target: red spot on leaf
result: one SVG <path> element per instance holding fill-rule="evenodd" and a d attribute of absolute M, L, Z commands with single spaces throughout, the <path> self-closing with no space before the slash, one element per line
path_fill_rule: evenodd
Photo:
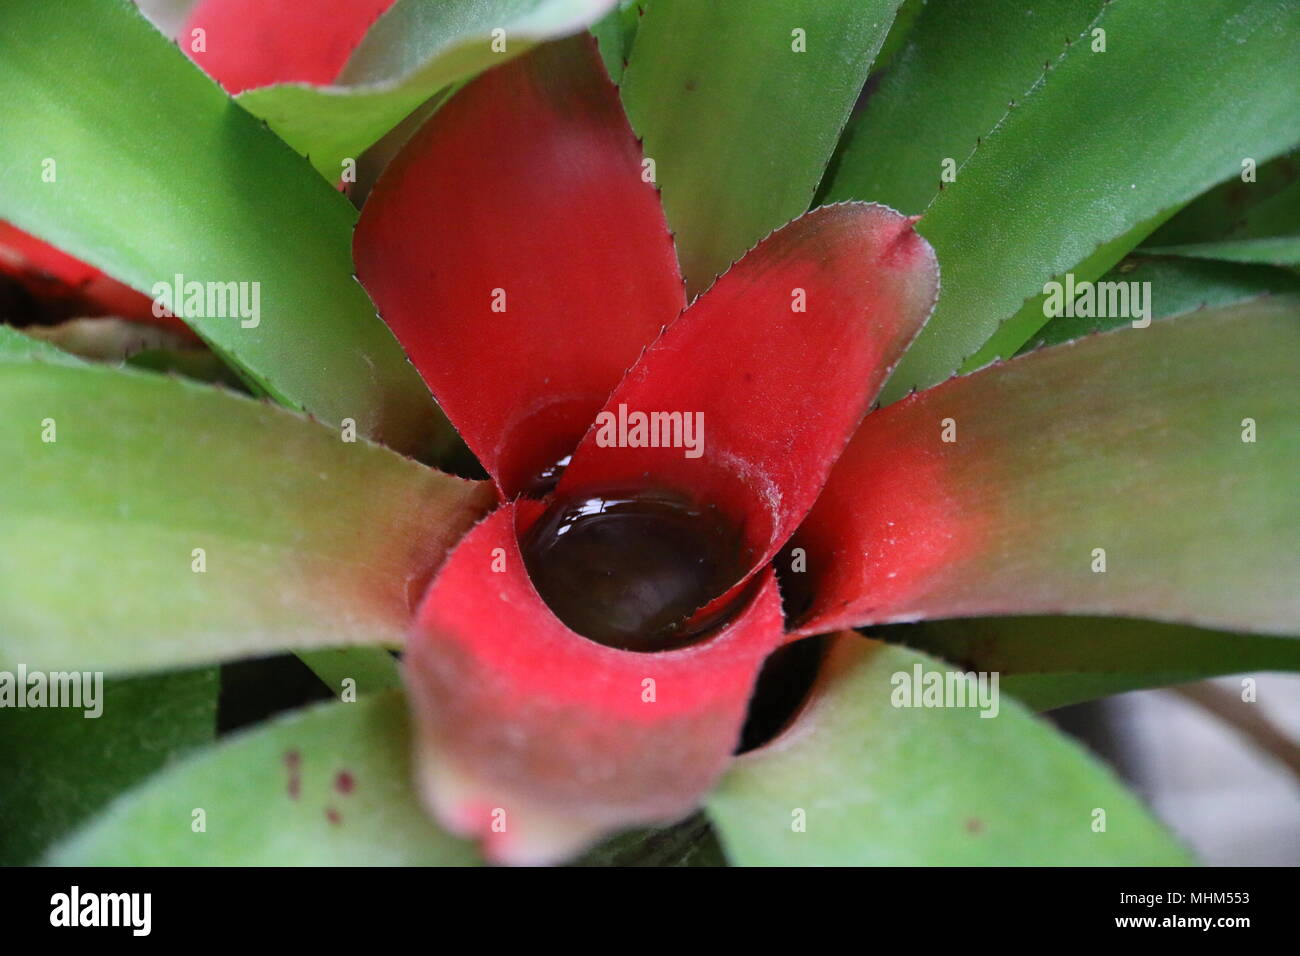
<path fill-rule="evenodd" d="M 302 758 L 297 750 L 286 751 L 283 759 L 288 771 L 287 791 L 290 798 L 296 800 L 300 796 L 301 784 L 299 770 Z"/>
<path fill-rule="evenodd" d="M 342 794 L 348 794 L 352 792 L 355 785 L 355 781 L 352 775 L 346 771 L 341 771 L 336 775 L 335 782 L 335 787 L 338 792 Z"/>
<path fill-rule="evenodd" d="M 333 825 L 341 825 L 341 814 L 335 809 L 331 807 L 326 810 L 326 819 Z"/>
<path fill-rule="evenodd" d="M 973 835 L 978 835 L 983 831 L 984 825 L 983 821 L 977 818 L 971 818 L 966 821 L 965 826 L 966 831 Z"/>

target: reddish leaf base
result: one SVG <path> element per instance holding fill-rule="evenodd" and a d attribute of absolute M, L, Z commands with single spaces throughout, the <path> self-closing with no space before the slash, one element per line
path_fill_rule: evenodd
<path fill-rule="evenodd" d="M 518 547 L 514 508 L 506 505 L 475 528 L 455 550 L 427 594 L 404 658 L 405 675 L 416 718 L 418 775 L 423 792 L 438 820 L 456 834 L 481 839 L 489 859 L 513 864 L 557 861 L 611 832 L 634 825 L 671 822 L 691 812 L 729 764 L 760 664 L 783 641 L 780 602 L 771 572 L 764 572 L 759 592 L 746 610 L 707 642 L 675 651 L 644 655 L 601 646 L 569 630 L 552 615 L 530 583 Z"/>

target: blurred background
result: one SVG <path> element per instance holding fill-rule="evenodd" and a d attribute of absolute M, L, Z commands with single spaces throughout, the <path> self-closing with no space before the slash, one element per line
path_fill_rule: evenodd
<path fill-rule="evenodd" d="M 1111 764 L 1206 865 L 1300 866 L 1300 749 L 1300 675 L 1254 674 L 1216 679 L 1175 689 L 1139 691 L 1055 711 L 1051 717 Z M 1209 698 L 1250 724 L 1246 732 L 1195 701 Z M 1241 703 L 1242 678 L 1255 679 L 1256 703 Z M 1260 740 L 1289 749 L 1291 765 L 1266 750 Z M 1284 740 L 1271 740 L 1268 727 L 1281 734 Z"/>

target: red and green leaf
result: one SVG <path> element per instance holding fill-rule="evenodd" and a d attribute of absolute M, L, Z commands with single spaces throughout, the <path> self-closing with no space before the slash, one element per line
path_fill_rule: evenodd
<path fill-rule="evenodd" d="M 741 531 L 752 556 L 751 570 L 768 562 L 813 506 L 831 468 L 894 365 L 930 314 L 938 289 L 938 269 L 931 249 L 913 230 L 912 221 L 880 205 L 851 203 L 816 209 L 768 237 L 723 276 L 647 349 L 605 404 L 609 421 L 622 409 L 643 412 L 678 410 L 699 420 L 698 448 L 638 447 L 611 440 L 606 427 L 590 430 L 560 482 L 559 494 L 575 494 L 592 487 L 636 487 L 648 474 L 659 484 L 721 509 Z"/>
<path fill-rule="evenodd" d="M 1300 572 L 1300 554 L 1294 546 L 1300 511 L 1290 472 L 1300 445 L 1300 402 L 1293 358 L 1300 346 L 1300 298 L 1274 297 L 1215 311 L 1209 310 L 1038 351 L 928 390 L 869 416 L 833 473 L 823 496 L 793 542 L 806 552 L 812 606 L 800 629 L 807 634 L 847 626 L 961 616 L 1063 613 L 1146 617 L 1235 630 L 1293 634 L 1300 600 L 1291 583 Z"/>
<path fill-rule="evenodd" d="M 512 504 L 498 511 L 471 531 L 440 572 L 421 607 L 404 661 L 408 690 L 416 716 L 418 771 L 426 803 L 450 832 L 481 840 L 488 859 L 516 864 L 561 861 L 602 837 L 629 827 L 677 821 L 694 809 L 725 770 L 738 741 L 752 690 L 764 658 L 783 641 L 780 599 L 770 570 L 745 610 L 708 641 L 676 650 L 645 654 L 603 646 L 568 629 L 542 601 L 525 571 Z"/>
<path fill-rule="evenodd" d="M 0 665 L 132 672 L 265 654 L 279 650 L 359 644 L 400 645 L 425 585 L 449 548 L 492 501 L 488 486 L 448 477 L 379 447 L 272 406 L 179 379 L 88 364 L 70 365 L 0 359 L 0 447 L 8 464 L 0 473 Z"/>
<path fill-rule="evenodd" d="M 345 160 L 355 159 L 431 97 L 451 86 L 523 53 L 544 41 L 574 33 L 592 24 L 611 8 L 615 0 L 398 0 L 358 44 L 338 76 L 306 83 L 282 82 L 243 91 L 237 99 L 242 108 L 265 120 L 276 133 L 302 154 L 331 182 L 338 181 Z M 298 22 L 315 18 L 314 9 L 309 16 L 296 16 Z"/>

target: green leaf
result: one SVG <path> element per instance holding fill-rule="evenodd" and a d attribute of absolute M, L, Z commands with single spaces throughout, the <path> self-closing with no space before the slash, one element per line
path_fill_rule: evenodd
<path fill-rule="evenodd" d="M 368 32 L 334 85 L 320 86 L 298 83 L 284 83 L 245 91 L 236 98 L 241 106 L 268 123 L 286 142 L 308 157 L 319 172 L 332 182 L 340 180 L 345 159 L 356 159 L 417 107 L 442 89 L 523 52 L 542 41 L 580 31 L 601 17 L 615 0 L 399 0 Z M 494 49 L 494 30 L 504 30 L 505 51 Z"/>
<path fill-rule="evenodd" d="M 2 709 L 0 717 L 0 797 L 0 865 L 32 864 L 44 848 L 108 804 L 112 799 L 186 753 L 214 740 L 218 682 L 215 668 L 181 673 L 104 681 L 98 701 L 102 715 L 88 719 L 85 709 Z"/>
<path fill-rule="evenodd" d="M 1300 95 L 1288 72 L 1276 65 L 1300 60 L 1300 6 L 1268 0 L 1205 0 L 1191 5 L 1175 0 L 1130 0 L 1106 4 L 1095 25 L 1105 31 L 1106 52 L 1094 52 L 1092 35 L 1077 40 L 960 167 L 955 180 L 932 202 L 917 228 L 936 247 L 944 284 L 935 314 L 898 367 L 883 396 L 886 402 L 1019 349 L 1045 322 L 1043 285 L 1070 270 L 1077 280 L 1096 280 L 1181 206 L 1220 181 L 1239 174 L 1246 156 L 1262 163 L 1300 141 Z"/>
<path fill-rule="evenodd" d="M 939 191 L 945 159 L 960 165 L 1007 113 L 1009 101 L 1018 101 L 1043 75 L 1047 62 L 1055 59 L 1090 24 L 1103 5 L 1102 0 L 1041 0 L 1032 7 L 1003 0 L 930 0 L 915 15 L 915 24 L 902 42 L 894 67 L 883 76 L 864 107 L 850 122 L 824 198 L 828 202 L 855 199 L 879 202 L 909 214 L 921 214 Z"/>
<path fill-rule="evenodd" d="M 926 5 L 926 0 L 904 0 L 897 10 L 892 24 L 871 67 L 871 77 L 891 68 L 905 48 L 918 17 Z M 874 90 L 868 95 L 874 95 Z"/>
<path fill-rule="evenodd" d="M 1272 293 L 1300 293 L 1300 278 L 1285 270 L 1272 267 L 1147 255 L 1141 250 L 1128 257 L 1098 282 L 1130 282 L 1149 283 L 1153 319 L 1172 317 L 1202 308 L 1216 308 L 1231 305 Z M 1094 332 L 1120 328 L 1131 324 L 1132 318 L 1124 315 L 1085 317 L 1062 315 L 1052 319 L 1037 332 L 1021 352 L 1072 340 Z"/>
<path fill-rule="evenodd" d="M 944 665 L 916 652 L 845 634 L 836 640 L 810 703 L 791 729 L 767 747 L 741 757 L 707 804 L 729 859 L 736 865 L 1165 865 L 1189 863 L 1188 856 L 1109 773 L 1081 749 L 1004 695 L 999 698 L 996 718 L 984 719 L 979 708 L 896 707 L 902 684 L 916 673 L 943 673 Z M 1105 832 L 1094 830 L 1098 810 L 1104 811 Z"/>
<path fill-rule="evenodd" d="M 449 436 L 432 398 L 352 275 L 350 239 L 357 212 L 276 137 L 241 109 L 125 0 L 107 0 L 88 5 L 76 0 L 12 0 L 6 4 L 0 40 L 0 100 L 6 104 L 0 139 L 0 216 L 149 295 L 179 274 L 188 282 L 255 282 L 260 301 L 257 327 L 245 327 L 241 318 L 188 317 L 190 323 L 227 361 L 278 400 L 333 423 L 352 417 L 361 431 L 403 451 L 426 454 Z"/>
<path fill-rule="evenodd" d="M 401 678 L 397 660 L 384 649 L 364 647 L 350 647 L 318 651 L 301 651 L 296 655 L 338 696 L 345 690 L 345 681 L 352 680 L 357 694 L 401 688 Z"/>
<path fill-rule="evenodd" d="M 76 366 L 0 361 L 0 450 L 7 467 L 0 469 L 0 665 L 133 671 L 303 648 L 402 642 L 412 605 L 446 550 L 485 508 L 491 496 L 486 486 L 451 478 L 364 441 L 348 444 L 336 431 L 284 410 L 188 381 L 88 364 Z"/>
<path fill-rule="evenodd" d="M 1286 235 L 1184 245 L 1144 248 L 1145 252 L 1154 255 L 1171 255 L 1195 258 L 1280 266 L 1291 266 L 1300 265 L 1300 235 Z"/>
<path fill-rule="evenodd" d="M 1163 686 L 1248 671 L 1300 671 L 1300 641 L 1293 638 L 1223 632 L 1161 622 L 1116 618 L 1030 616 L 939 621 L 877 630 L 872 636 L 899 642 L 957 664 L 964 670 L 1001 672 L 1001 688 L 1035 710 L 1043 710 L 1133 690 Z"/>
<path fill-rule="evenodd" d="M 362 699 L 355 703 L 330 703 L 300 711 L 235 736 L 163 773 L 115 801 L 99 818 L 53 850 L 46 861 L 55 865 L 173 866 L 326 865 L 474 865 L 477 861 L 472 848 L 437 829 L 425 814 L 414 791 L 409 763 L 410 746 L 404 697 L 395 691 Z M 205 830 L 197 833 L 197 810 L 202 810 Z"/>
<path fill-rule="evenodd" d="M 653 160 L 669 225 L 676 234 L 678 254 L 690 293 L 698 293 L 764 236 L 806 210 L 874 58 L 892 22 L 898 0 L 654 0 L 642 19 L 623 80 L 623 100 L 633 127 L 642 138 L 646 157 Z"/>
<path fill-rule="evenodd" d="M 202 348 L 149 348 L 150 343 L 166 344 L 175 337 L 174 333 L 112 318 L 75 319 L 53 326 L 32 329 L 41 339 L 21 334 L 5 326 L 0 326 L 0 360 L 26 358 L 68 362 L 73 360 L 69 352 L 100 360 L 125 360 L 132 367 L 179 374 L 198 381 L 217 382 L 234 389 L 242 385 L 231 371 L 214 353 Z M 376 648 L 355 647 L 342 649 L 297 653 L 335 692 L 339 690 L 342 678 L 349 677 L 356 681 L 358 692 L 389 688 L 400 684 L 395 661 L 386 651 Z M 59 347 L 47 344 L 45 340 L 58 343 Z"/>
<path fill-rule="evenodd" d="M 622 0 L 617 6 L 592 26 L 590 31 L 597 41 L 602 60 L 611 79 L 616 84 L 621 83 L 623 71 L 647 0 Z"/>
<path fill-rule="evenodd" d="M 1253 172 L 1253 182 L 1246 170 L 1197 198 L 1162 225 L 1147 240 L 1150 245 L 1164 246 L 1260 237 L 1294 233 L 1300 228 L 1300 153 L 1292 152 L 1260 165 Z"/>

